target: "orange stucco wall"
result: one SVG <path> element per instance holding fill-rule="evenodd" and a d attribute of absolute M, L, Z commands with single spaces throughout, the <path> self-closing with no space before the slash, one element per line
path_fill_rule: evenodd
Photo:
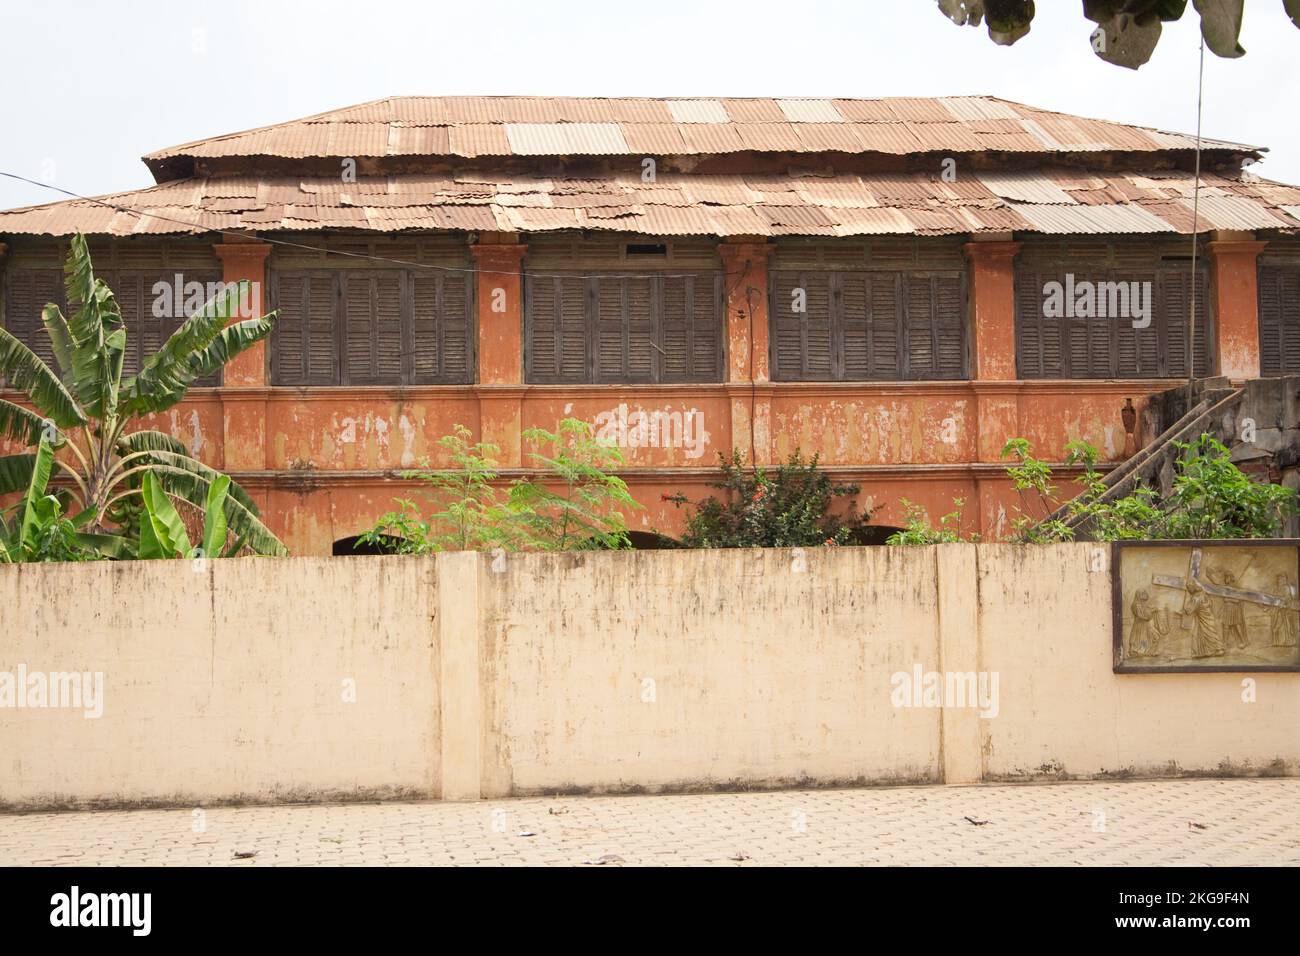
<path fill-rule="evenodd" d="M 1014 345 L 1014 242 L 972 242 L 966 248 L 970 271 L 971 381 L 878 383 L 774 383 L 768 371 L 767 245 L 741 238 L 718 247 L 728 282 L 726 383 L 649 386 L 530 386 L 522 383 L 521 269 L 527 245 L 511 234 L 481 237 L 473 255 L 478 267 L 477 386 L 272 388 L 267 384 L 265 348 L 250 350 L 228 368 L 222 389 L 195 389 L 183 404 L 147 424 L 178 436 L 201 459 L 234 475 L 262 506 L 265 520 L 297 554 L 327 554 L 336 540 L 358 534 L 419 485 L 397 473 L 425 462 L 446 464 L 435 442 L 459 424 L 499 447 L 503 483 L 523 473 L 532 464 L 521 434 L 533 426 L 553 430 L 563 417 L 616 424 L 638 413 L 657 413 L 691 428 L 669 447 L 624 445 L 622 476 L 645 509 L 627 515 L 632 529 L 679 533 L 688 512 L 663 499 L 678 492 L 695 501 L 711 493 L 718 456 L 736 449 L 761 464 L 774 464 L 798 448 L 806 457 L 816 454 L 837 479 L 861 484 L 860 506 L 874 511 L 873 524 L 901 525 L 905 498 L 938 517 L 964 498 L 964 525 L 993 540 L 1009 532 L 1019 504 L 998 454 L 1007 437 L 1024 436 L 1044 459 L 1060 460 L 1066 441 L 1083 438 L 1099 448 L 1105 461 L 1120 461 L 1126 444 L 1120 409 L 1130 397 L 1140 409 L 1146 396 L 1170 386 L 1171 381 L 1016 381 Z M 1242 376 L 1259 373 L 1254 271 L 1259 242 L 1212 243 L 1222 373 Z M 226 279 L 265 283 L 267 245 L 233 242 L 216 247 Z"/>

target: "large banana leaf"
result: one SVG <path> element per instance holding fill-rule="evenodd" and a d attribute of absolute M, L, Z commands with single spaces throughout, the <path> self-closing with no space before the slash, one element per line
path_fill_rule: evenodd
<path fill-rule="evenodd" d="M 160 361 L 155 367 L 142 369 L 139 375 L 126 379 L 123 384 L 122 411 L 126 415 L 162 411 L 180 402 L 191 383 L 220 369 L 231 359 L 268 335 L 274 328 L 276 312 L 260 318 L 245 320 L 220 328 L 206 344 L 196 347 L 182 355 Z M 187 327 L 183 326 L 169 340 L 168 344 Z M 186 326 L 196 321 L 197 316 L 187 321 Z M 164 354 L 158 352 L 150 361 Z"/>
<path fill-rule="evenodd" d="M 157 351 L 145 361 L 138 374 L 123 383 L 124 398 L 128 406 L 147 402 L 150 410 L 161 410 L 161 402 L 174 397 L 178 399 L 194 379 L 190 367 L 193 356 L 208 347 L 238 310 L 241 291 L 247 287 L 247 282 L 229 285 L 180 326 Z"/>
<path fill-rule="evenodd" d="M 154 473 L 145 473 L 142 485 L 142 497 L 144 504 L 144 514 L 141 521 L 140 541 L 138 554 L 141 559 L 169 559 L 186 556 L 190 553 L 191 547 L 182 519 Z"/>
<path fill-rule="evenodd" d="M 46 305 L 42 311 L 42 322 L 52 343 L 52 351 L 64 378 L 73 373 L 73 356 L 74 346 L 71 331 L 65 318 L 57 305 L 52 303 Z"/>
<path fill-rule="evenodd" d="M 26 445 L 35 445 L 44 437 L 51 438 L 47 431 L 47 424 L 52 421 L 29 409 L 0 398 L 0 437 L 8 438 Z M 59 445 L 63 443 L 61 437 L 55 435 L 55 443 Z"/>
<path fill-rule="evenodd" d="M 48 521 L 50 509 L 59 507 L 58 501 L 52 496 L 46 496 L 45 491 L 53 469 L 54 459 L 53 449 L 48 442 L 42 439 L 35 454 L 28 486 L 23 503 L 23 513 L 18 536 L 24 548 L 34 550 L 39 529 L 43 523 Z"/>
<path fill-rule="evenodd" d="M 210 484 L 223 474 L 193 458 L 184 445 L 172 437 L 156 431 L 142 431 L 123 436 L 119 443 L 122 454 L 138 451 L 149 451 L 150 455 L 135 461 L 141 464 L 158 464 L 193 473 Z M 243 488 L 232 481 L 229 490 L 230 496 L 256 517 L 260 513 L 256 504 Z"/>
<path fill-rule="evenodd" d="M 33 453 L 25 453 L 0 457 L 0 495 L 21 491 L 29 486 L 37 456 Z"/>
<path fill-rule="evenodd" d="M 248 509 L 231 495 L 224 500 L 223 508 L 229 527 L 236 535 L 245 538 L 246 544 L 260 555 L 287 556 L 288 550 L 280 540 Z M 211 482 L 194 472 L 166 465 L 155 464 L 151 466 L 151 473 L 156 475 L 161 485 L 168 493 L 184 499 L 201 508 L 206 506 Z"/>
<path fill-rule="evenodd" d="M 222 474 L 211 482 L 205 506 L 202 552 L 206 557 L 220 557 L 225 546 L 228 529 L 228 524 L 224 507 L 231 481 L 229 476 Z"/>
<path fill-rule="evenodd" d="M 73 396 L 53 372 L 38 356 L 6 330 L 0 327 L 0 373 L 8 382 L 10 386 L 27 394 L 35 406 L 61 428 L 69 428 L 84 424 L 87 419 Z"/>

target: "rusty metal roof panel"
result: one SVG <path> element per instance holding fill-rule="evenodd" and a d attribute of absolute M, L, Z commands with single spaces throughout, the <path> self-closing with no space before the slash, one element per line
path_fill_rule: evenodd
<path fill-rule="evenodd" d="M 847 121 L 856 123 L 869 122 L 897 122 L 897 116 L 889 106 L 888 100 L 880 99 L 869 100 L 837 99 L 832 102 L 838 113 L 843 116 Z"/>
<path fill-rule="evenodd" d="M 1050 234 L 1120 234 L 1174 232 L 1173 226 L 1138 205 L 1093 206 L 1077 205 L 1039 205 L 1025 203 L 1012 205 L 1013 210 L 1025 219 L 1034 231 Z"/>
<path fill-rule="evenodd" d="M 1075 204 L 1075 200 L 1051 179 L 1040 173 L 979 171 L 973 174 L 989 191 L 1000 198 L 1021 202 L 1045 204 Z"/>
<path fill-rule="evenodd" d="M 633 124 L 623 123 L 620 128 L 630 151 L 636 154 L 665 155 L 682 154 L 688 151 L 679 126 L 673 123 L 651 124 Z"/>
<path fill-rule="evenodd" d="M 833 123 L 810 123 L 790 124 L 802 145 L 804 151 L 813 152 L 836 151 L 850 153 L 857 153 L 863 151 L 863 142 L 856 134 L 856 124 L 843 122 Z"/>
<path fill-rule="evenodd" d="M 1179 200 L 1188 211 L 1194 211 L 1203 229 L 1242 230 L 1269 229 L 1287 225 L 1256 200 L 1241 196 L 1211 196 L 1201 195 L 1199 200 L 1186 198 Z"/>
<path fill-rule="evenodd" d="M 978 137 L 958 123 L 952 122 L 935 123 L 927 122 L 909 122 L 904 125 L 908 132 L 916 141 L 924 151 L 951 151 L 962 152 L 977 151 L 983 148 Z"/>
<path fill-rule="evenodd" d="M 779 122 L 744 124 L 738 124 L 735 128 L 737 134 L 746 149 L 758 151 L 802 151 L 803 143 L 796 131 L 796 125 L 783 120 Z"/>
<path fill-rule="evenodd" d="M 722 103 L 717 100 L 669 100 L 664 103 L 676 123 L 694 123 L 725 124 L 730 122 L 730 118 Z"/>
<path fill-rule="evenodd" d="M 716 153 L 735 152 L 743 149 L 744 145 L 735 126 L 715 124 L 679 124 L 678 130 L 685 144 L 687 153 Z"/>
<path fill-rule="evenodd" d="M 391 97 L 266 127 L 223 135 L 156 151 L 145 158 L 148 162 L 182 156 L 200 158 L 274 156 L 291 159 L 340 156 L 378 156 L 583 155 L 614 155 L 677 148 L 688 154 L 703 151 L 699 143 L 683 137 L 658 137 L 656 132 L 678 125 L 707 125 L 730 130 L 710 145 L 718 152 L 746 150 L 799 151 L 786 134 L 769 141 L 741 127 L 777 124 L 853 124 L 865 151 L 896 153 L 920 150 L 964 152 L 991 150 L 1046 153 L 1107 151 L 1142 152 L 1193 148 L 1194 137 L 1050 112 L 986 97 L 904 98 L 884 99 L 590 98 L 532 97 Z M 1255 152 L 1253 147 L 1205 139 L 1205 148 Z M 518 148 L 504 127 L 523 127 Z M 915 127 L 912 136 L 899 133 L 906 124 Z M 655 140 L 651 150 L 641 144 Z"/>
<path fill-rule="evenodd" d="M 938 173 L 833 173 L 815 164 L 812 169 L 740 174 L 663 173 L 653 182 L 643 182 L 636 171 L 589 171 L 570 177 L 514 173 L 500 168 L 363 177 L 347 184 L 332 176 L 222 176 L 185 180 L 90 201 L 77 200 L 0 213 L 0 234 L 63 235 L 78 231 L 94 235 L 205 233 L 216 228 L 270 233 L 280 230 L 335 229 L 388 231 L 424 228 L 534 232 L 584 228 L 680 235 L 840 235 L 891 233 L 929 235 L 1014 230 L 1062 235 L 1186 233 L 1192 229 L 1193 176 L 1170 169 L 1141 173 L 1062 168 L 1002 173 L 983 171 L 946 183 Z M 1207 174 L 1201 188 L 1199 230 L 1300 231 L 1300 202 L 1276 202 L 1267 198 L 1300 199 L 1300 189 L 1261 180 L 1237 180 Z M 713 124 L 688 124 L 700 130 Z"/>
<path fill-rule="evenodd" d="M 775 100 L 765 99 L 745 99 L 725 98 L 721 101 L 732 122 L 739 124 L 752 124 L 785 123 L 787 118 Z"/>
<path fill-rule="evenodd" d="M 788 121 L 798 123 L 814 123 L 845 122 L 845 118 L 836 108 L 830 99 L 804 99 L 780 99 L 776 102 Z"/>
<path fill-rule="evenodd" d="M 933 99 L 909 97 L 905 98 L 890 98 L 887 103 L 896 120 L 913 123 L 940 122 L 952 122 L 952 116 L 945 104 Z"/>
<path fill-rule="evenodd" d="M 498 124 L 468 124 L 449 128 L 449 139 L 450 149 L 453 155 L 469 158 L 484 156 L 508 156 L 513 151 L 506 134 L 506 127 Z"/>
<path fill-rule="evenodd" d="M 938 101 L 953 118 L 962 121 L 988 119 L 1019 119 L 1019 115 L 1009 104 L 989 97 L 971 96 L 967 97 L 940 97 Z"/>
<path fill-rule="evenodd" d="M 629 149 L 619 125 L 611 123 L 575 123 L 545 124 L 506 124 L 505 129 L 511 151 L 516 155 L 608 155 L 629 153 Z"/>

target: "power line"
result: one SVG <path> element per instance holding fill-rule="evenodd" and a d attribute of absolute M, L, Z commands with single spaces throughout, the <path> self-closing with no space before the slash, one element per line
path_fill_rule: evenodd
<path fill-rule="evenodd" d="M 257 241 L 301 250 L 398 265 L 413 268 L 463 274 L 496 275 L 511 277 L 587 279 L 611 279 L 656 277 L 665 278 L 697 278 L 700 271 L 686 273 L 641 272 L 623 273 L 606 272 L 593 274 L 531 272 L 527 271 L 511 272 L 444 266 L 333 249 L 259 235 Z M 216 229 L 193 222 L 151 212 L 143 212 L 9 172 L 0 170 L 1 176 L 60 193 L 77 200 L 96 204 L 115 211 L 136 216 L 142 219 L 146 217 L 183 226 L 196 231 L 244 240 L 250 238 L 247 234 L 228 230 Z M 744 276 L 746 271 L 730 272 L 723 270 L 723 276 Z"/>

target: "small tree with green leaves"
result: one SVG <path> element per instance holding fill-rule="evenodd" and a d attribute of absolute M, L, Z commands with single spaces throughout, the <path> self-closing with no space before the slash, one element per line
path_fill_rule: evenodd
<path fill-rule="evenodd" d="M 721 498 L 712 496 L 694 503 L 681 494 L 664 496 L 678 506 L 691 503 L 695 507 L 681 541 L 690 548 L 803 547 L 849 544 L 870 515 L 859 515 L 853 498 L 861 491 L 857 484 L 835 482 L 819 468 L 819 456 L 806 461 L 796 449 L 785 462 L 773 469 L 746 466 L 739 451 L 733 451 L 731 457 L 719 456 L 723 477 L 709 486 L 725 492 Z"/>
<path fill-rule="evenodd" d="M 962 542 L 978 542 L 979 534 L 973 532 L 963 537 L 961 529 L 965 498 L 953 498 L 954 510 L 940 517 L 939 527 L 931 526 L 926 508 L 903 498 L 902 502 L 906 516 L 904 529 L 893 533 L 886 540 L 887 545 L 925 545 Z"/>
<path fill-rule="evenodd" d="M 1066 504 L 1065 514 L 1076 523 L 1086 523 L 1096 540 L 1222 538 L 1260 538 L 1274 536 L 1287 518 L 1297 513 L 1296 491 L 1274 484 L 1253 481 L 1232 462 L 1228 448 L 1212 436 L 1204 433 L 1192 442 L 1172 442 L 1180 453 L 1174 464 L 1175 472 L 1169 493 L 1163 496 L 1150 486 L 1140 485 L 1124 497 L 1104 500 L 1108 489 L 1096 466 L 1098 450 L 1084 441 L 1067 443 L 1065 465 L 1083 467 L 1077 482 L 1084 490 Z M 1018 437 L 1007 442 L 1002 455 L 1015 455 L 1018 462 L 1007 469 L 1022 497 L 1031 493 L 1044 517 L 1060 509 L 1049 465 L 1033 457 L 1027 440 Z M 1024 508 L 1015 523 L 1020 539 L 1034 544 L 1074 539 L 1075 529 L 1064 519 L 1039 520 Z"/>
<path fill-rule="evenodd" d="M 522 438 L 531 447 L 530 456 L 546 473 L 544 479 L 518 479 L 510 489 L 509 504 L 527 550 L 554 551 L 583 550 L 616 550 L 632 548 L 621 509 L 635 510 L 642 507 L 630 494 L 623 480 L 607 472 L 624 464 L 619 449 L 594 437 L 591 424 L 571 417 L 561 421 L 555 433 L 538 428 L 526 430 Z"/>
<path fill-rule="evenodd" d="M 424 482 L 435 511 L 425 516 L 411 499 L 396 499 L 397 509 L 380 517 L 375 526 L 357 539 L 391 553 L 418 554 L 455 550 L 557 551 L 630 548 L 622 510 L 640 508 L 621 479 L 608 473 L 624 461 L 617 449 L 595 439 L 590 425 L 577 419 L 564 419 L 554 433 L 541 429 L 530 429 L 521 436 L 530 447 L 530 456 L 543 470 L 541 477 L 516 479 L 503 495 L 494 484 L 498 479 L 497 445 L 470 441 L 471 432 L 461 424 L 438 441 L 455 467 L 432 470 L 426 468 L 402 472 L 402 477 Z"/>
<path fill-rule="evenodd" d="M 500 448 L 490 443 L 469 441 L 473 434 L 464 425 L 456 424 L 452 433 L 437 440 L 454 467 L 430 470 L 426 462 L 420 469 L 402 471 L 402 478 L 420 480 L 425 486 L 425 496 L 435 510 L 426 517 L 411 499 L 395 499 L 398 509 L 381 516 L 375 526 L 358 537 L 358 544 L 369 544 L 390 553 L 416 554 L 450 550 L 488 550 L 500 546 L 513 551 L 519 544 L 516 515 L 501 501 L 492 482 L 498 478 L 497 456 Z"/>

